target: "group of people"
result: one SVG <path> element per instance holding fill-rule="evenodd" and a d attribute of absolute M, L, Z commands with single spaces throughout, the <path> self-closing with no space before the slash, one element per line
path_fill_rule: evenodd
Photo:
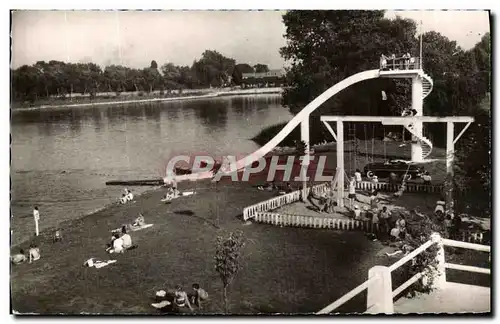
<path fill-rule="evenodd" d="M 202 310 L 202 303 L 208 300 L 208 293 L 197 283 L 192 284 L 192 292 L 188 293 L 179 285 L 176 286 L 172 296 L 167 296 L 167 292 L 163 290 L 156 292 L 157 303 L 152 304 L 155 308 L 167 310 L 169 307 L 173 311 L 179 313 L 188 313 L 194 311 L 193 306 L 199 307 L 197 308 Z M 171 303 L 169 299 L 172 301 Z"/>
<path fill-rule="evenodd" d="M 29 260 L 29 263 L 39 260 L 41 256 L 40 251 L 40 250 L 36 244 L 32 243 L 29 248 L 28 254 L 28 258 L 26 255 L 24 249 L 20 249 L 18 253 L 11 256 L 11 262 L 14 264 L 20 264 L 25 262 Z"/>
<path fill-rule="evenodd" d="M 123 193 L 120 199 L 120 204 L 125 204 L 129 202 L 133 201 L 134 197 L 133 193 L 129 189 L 125 188 L 125 193 Z"/>
<path fill-rule="evenodd" d="M 270 182 L 272 183 L 266 183 L 265 185 L 261 185 L 257 186 L 257 189 L 261 191 L 278 191 L 279 194 L 284 194 L 292 192 L 294 190 L 292 186 L 288 181 L 285 185 L 286 186 L 280 186 L 275 183 L 275 181 Z"/>
<path fill-rule="evenodd" d="M 141 213 L 132 224 L 128 225 L 123 225 L 120 231 L 114 231 L 110 242 L 106 246 L 106 251 L 109 253 L 124 253 L 125 251 L 135 249 L 137 245 L 132 244 L 132 238 L 128 232 L 127 227 L 131 228 L 140 227 L 146 225 L 144 217 Z"/>
<path fill-rule="evenodd" d="M 415 63 L 415 58 L 408 53 L 407 53 L 398 59 L 395 54 L 389 56 L 385 56 L 383 53 L 380 58 L 380 69 L 384 71 L 385 70 L 396 70 L 403 69 L 407 70 L 416 68 Z"/>

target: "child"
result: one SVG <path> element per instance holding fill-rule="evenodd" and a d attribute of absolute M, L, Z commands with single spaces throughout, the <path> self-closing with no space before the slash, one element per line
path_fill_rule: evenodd
<path fill-rule="evenodd" d="M 356 200 L 356 186 L 355 177 L 352 177 L 349 182 L 348 197 L 351 210 L 352 209 L 354 201 Z"/>
<path fill-rule="evenodd" d="M 208 294 L 204 289 L 200 288 L 200 285 L 196 283 L 192 285 L 192 287 L 194 292 L 192 298 L 191 297 L 192 304 L 196 305 L 200 310 L 202 308 L 201 303 L 202 301 L 206 301 L 208 298 Z"/>

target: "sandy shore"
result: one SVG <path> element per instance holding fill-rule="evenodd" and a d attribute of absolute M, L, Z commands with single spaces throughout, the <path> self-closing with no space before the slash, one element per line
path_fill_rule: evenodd
<path fill-rule="evenodd" d="M 12 111 L 25 111 L 45 109 L 53 108 L 82 107 L 97 106 L 116 105 L 133 104 L 137 103 L 158 102 L 180 101 L 187 100 L 192 100 L 212 98 L 227 96 L 250 95 L 281 94 L 283 90 L 282 88 L 255 88 L 247 89 L 224 91 L 215 91 L 207 94 L 201 95 L 184 96 L 163 98 L 134 99 L 130 100 L 121 100 L 83 103 L 55 105 L 43 105 L 35 107 L 23 108 L 16 108 Z"/>

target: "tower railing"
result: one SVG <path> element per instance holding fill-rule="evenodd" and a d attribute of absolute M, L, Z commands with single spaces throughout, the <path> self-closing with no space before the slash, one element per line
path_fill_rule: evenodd
<path fill-rule="evenodd" d="M 379 67 L 381 71 L 385 71 L 408 70 L 417 70 L 422 69 L 420 57 L 392 57 L 388 56 L 390 57 L 385 57 L 385 65 L 384 63 L 384 59 L 381 58 Z"/>

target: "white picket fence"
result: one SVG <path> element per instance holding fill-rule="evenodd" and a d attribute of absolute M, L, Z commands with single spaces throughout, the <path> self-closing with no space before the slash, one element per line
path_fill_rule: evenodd
<path fill-rule="evenodd" d="M 254 219 L 256 222 L 270 224 L 280 226 L 302 227 L 315 228 L 320 228 L 342 230 L 359 230 L 371 233 L 378 232 L 381 228 L 378 223 L 374 224 L 370 221 L 364 221 L 349 219 L 342 219 L 320 216 L 299 215 L 287 214 L 281 214 L 269 212 L 256 212 Z"/>
<path fill-rule="evenodd" d="M 290 193 L 278 196 L 270 199 L 244 208 L 243 211 L 243 218 L 245 221 L 249 219 L 254 217 L 259 212 L 265 212 L 276 209 L 280 207 L 300 200 L 302 190 L 297 190 Z M 321 194 L 327 191 L 329 183 L 324 183 L 317 185 L 313 186 L 306 189 L 306 195 L 308 195 L 311 189 L 315 194 Z"/>
<path fill-rule="evenodd" d="M 356 188 L 362 190 L 369 190 L 374 189 L 385 192 L 394 192 L 398 191 L 400 184 L 392 184 L 384 182 L 377 183 L 373 183 L 369 181 L 362 181 L 357 183 L 356 184 Z M 412 183 L 407 183 L 405 192 L 414 193 L 441 193 L 443 189 L 443 185 L 428 185 Z"/>

